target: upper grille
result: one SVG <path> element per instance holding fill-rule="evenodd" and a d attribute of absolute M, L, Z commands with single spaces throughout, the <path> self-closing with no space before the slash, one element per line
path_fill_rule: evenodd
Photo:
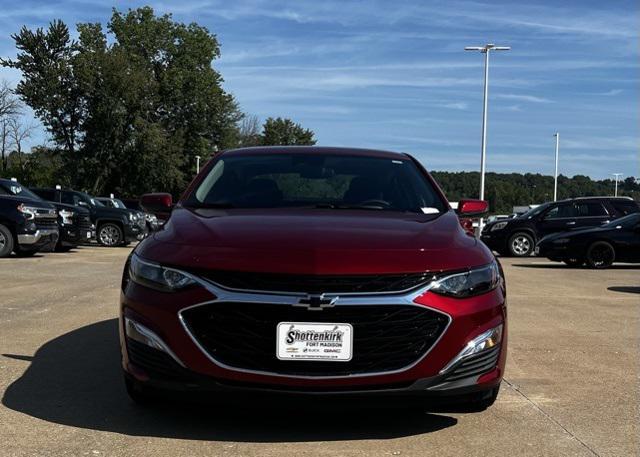
<path fill-rule="evenodd" d="M 415 288 L 430 281 L 434 278 L 434 274 L 425 272 L 417 273 L 372 275 L 300 275 L 227 271 L 194 271 L 194 273 L 207 279 L 225 288 L 257 291 L 278 292 L 326 293 L 389 293 L 405 291 Z"/>
<path fill-rule="evenodd" d="M 492 370 L 496 366 L 501 348 L 498 346 L 489 350 L 464 359 L 464 361 L 456 366 L 454 370 L 446 377 L 445 382 L 454 381 L 465 378 L 478 376 Z"/>
<path fill-rule="evenodd" d="M 378 373 L 398 370 L 407 367 L 422 357 L 438 339 L 448 324 L 448 317 L 425 307 L 408 305 L 340 305 L 311 314 L 308 310 L 286 305 L 239 303 L 212 303 L 183 311 L 182 315 L 185 323 L 194 337 L 209 355 L 217 361 L 234 368 L 288 375 L 309 376 L 346 376 L 355 374 Z M 348 323 L 353 326 L 353 356 L 350 362 L 302 361 L 283 361 L 276 358 L 276 331 L 278 323 L 285 321 L 304 322 Z"/>

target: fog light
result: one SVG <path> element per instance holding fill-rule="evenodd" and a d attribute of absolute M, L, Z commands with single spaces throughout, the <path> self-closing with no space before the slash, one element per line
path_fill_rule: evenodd
<path fill-rule="evenodd" d="M 165 353 L 172 357 L 179 364 L 184 367 L 184 365 L 162 340 L 161 338 L 152 331 L 143 325 L 127 317 L 124 318 L 125 332 L 126 336 L 131 339 Z"/>
<path fill-rule="evenodd" d="M 462 360 L 479 353 L 490 350 L 500 344 L 502 337 L 503 324 L 484 332 L 472 340 L 468 342 L 464 349 L 441 370 L 439 374 L 443 374 L 447 372 Z"/>

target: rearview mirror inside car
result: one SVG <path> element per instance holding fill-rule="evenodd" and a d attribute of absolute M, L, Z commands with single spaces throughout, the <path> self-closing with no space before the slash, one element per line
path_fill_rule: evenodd
<path fill-rule="evenodd" d="M 173 200 L 171 194 L 165 193 L 151 193 L 149 194 L 144 194 L 140 199 L 140 206 L 147 212 L 155 215 L 158 217 L 167 217 L 171 211 L 173 206 Z"/>
<path fill-rule="evenodd" d="M 479 216 L 483 215 L 487 213 L 489 208 L 488 202 L 481 200 L 473 200 L 470 199 L 466 200 L 460 200 L 458 204 L 457 213 L 462 216 Z"/>

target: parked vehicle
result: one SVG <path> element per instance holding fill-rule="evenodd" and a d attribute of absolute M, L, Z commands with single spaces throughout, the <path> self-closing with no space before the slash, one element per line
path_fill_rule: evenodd
<path fill-rule="evenodd" d="M 554 261 L 560 261 L 572 266 L 580 266 L 584 264 L 592 268 L 608 268 L 615 262 L 640 263 L 640 213 L 634 213 L 608 223 L 600 227 L 578 230 L 546 236 L 536 245 L 536 254 L 546 257 Z"/>
<path fill-rule="evenodd" d="M 99 197 L 96 199 L 106 206 L 114 208 L 128 209 L 137 212 L 139 216 L 144 218 L 148 231 L 151 232 L 157 230 L 159 226 L 158 219 L 155 215 L 142 210 L 137 200 L 128 199 L 126 200 L 109 197 Z M 135 204 L 131 203 L 135 201 Z"/>
<path fill-rule="evenodd" d="M 545 236 L 578 228 L 597 227 L 631 213 L 640 212 L 640 204 L 627 197 L 581 197 L 542 204 L 515 218 L 487 224 L 482 231 L 481 239 L 488 247 L 502 255 L 508 255 L 522 257 L 533 254 L 536 242 Z"/>
<path fill-rule="evenodd" d="M 291 394 L 396 395 L 409 398 L 459 401 L 472 410 L 487 408 L 496 398 L 505 367 L 507 338 L 505 286 L 501 268 L 488 247 L 466 234 L 438 186 L 418 162 L 407 154 L 358 149 L 307 147 L 244 148 L 220 153 L 206 165 L 174 208 L 170 194 L 144 195 L 140 204 L 150 212 L 171 213 L 164 230 L 138 244 L 127 261 L 122 280 L 120 335 L 126 386 L 133 400 L 146 401 L 154 391 L 185 390 L 204 393 L 281 391 Z M 487 212 L 486 201 L 461 201 L 457 213 L 470 218 Z"/>
<path fill-rule="evenodd" d="M 110 247 L 124 245 L 134 241 L 143 239 L 147 233 L 145 221 L 135 212 L 126 209 L 108 208 L 93 197 L 83 192 L 69 190 L 34 188 L 31 190 L 46 200 L 56 203 L 63 203 L 77 207 L 85 208 L 89 210 L 92 224 L 96 226 L 96 238 L 100 244 Z"/>
<path fill-rule="evenodd" d="M 0 257 L 8 257 L 13 251 L 17 256 L 24 257 L 30 256 L 40 251 L 49 251 L 53 250 L 57 242 L 59 235 L 57 220 L 58 215 L 53 205 L 45 202 L 31 193 L 17 182 L 0 179 Z"/>

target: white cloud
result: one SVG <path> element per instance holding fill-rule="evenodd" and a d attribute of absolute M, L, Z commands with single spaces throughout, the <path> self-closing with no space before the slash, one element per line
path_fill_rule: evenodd
<path fill-rule="evenodd" d="M 552 103 L 552 100 L 545 98 L 531 95 L 515 94 L 496 94 L 495 97 L 500 99 L 513 100 L 525 102 L 538 103 Z"/>

